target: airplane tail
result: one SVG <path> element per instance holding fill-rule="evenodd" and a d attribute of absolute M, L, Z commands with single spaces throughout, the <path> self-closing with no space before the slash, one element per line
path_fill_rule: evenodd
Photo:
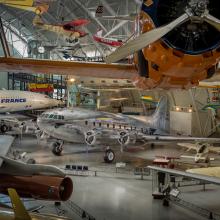
<path fill-rule="evenodd" d="M 167 132 L 169 131 L 169 101 L 167 96 L 162 96 L 159 101 L 155 112 L 153 115 L 152 123 L 151 124 L 155 129 L 160 130 Z"/>
<path fill-rule="evenodd" d="M 103 33 L 103 30 L 102 29 L 98 29 L 98 30 L 95 35 L 99 37 L 102 37 Z"/>

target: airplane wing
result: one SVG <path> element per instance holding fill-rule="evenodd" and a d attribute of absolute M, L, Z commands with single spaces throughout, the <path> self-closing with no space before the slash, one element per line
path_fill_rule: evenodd
<path fill-rule="evenodd" d="M 135 65 L 123 64 L 115 64 L 93 63 L 78 62 L 68 61 L 64 61 L 44 60 L 30 59 L 6 57 L 0 57 L 0 72 L 28 73 L 35 74 L 43 73 L 44 74 L 49 74 L 53 73 L 65 75 L 70 75 L 84 77 L 110 78 L 111 79 L 131 79 L 137 76 L 137 71 Z"/>
<path fill-rule="evenodd" d="M 186 172 L 173 169 L 164 168 L 153 166 L 148 166 L 149 169 L 155 171 L 161 172 L 173 175 L 187 177 L 197 180 L 201 180 L 206 182 L 208 183 L 217 184 L 215 185 L 220 185 L 220 178 L 217 178 L 217 176 L 209 176 L 202 174 L 196 173 L 192 173 L 188 172 L 189 170 Z M 220 172 L 220 167 L 219 169 L 219 174 Z M 209 168 L 205 168 L 203 169 L 208 169 Z M 204 168 L 200 168 L 202 169 Z M 220 177 L 219 175 L 218 177 Z"/>
<path fill-rule="evenodd" d="M 15 219 L 30 220 L 32 219 L 29 214 L 25 208 L 23 203 L 21 201 L 15 189 L 9 188 L 8 191 L 9 196 L 11 200 L 12 206 L 14 211 Z"/>
<path fill-rule="evenodd" d="M 175 141 L 173 142 L 180 141 L 184 141 L 189 142 L 189 141 L 193 142 L 197 141 L 206 142 L 218 143 L 220 142 L 220 138 L 205 138 L 195 137 L 179 136 L 168 136 L 152 135 L 147 135 L 141 134 L 141 135 L 139 134 L 140 137 L 148 141 L 172 141 L 170 142 Z"/>
<path fill-rule="evenodd" d="M 75 20 L 68 22 L 62 25 L 65 26 L 67 25 L 72 26 L 76 26 L 74 27 L 80 26 L 84 26 L 90 23 L 90 21 L 86 19 L 79 19 Z"/>
<path fill-rule="evenodd" d="M 0 142 L 0 156 L 3 156 L 3 157 L 6 156 L 15 138 L 11 136 L 7 135 L 1 135 Z M 0 166 L 1 168 L 4 159 L 1 157 L 0 158 Z"/>
<path fill-rule="evenodd" d="M 177 143 L 177 145 L 188 149 L 188 151 L 192 149 L 195 150 L 197 150 L 197 146 L 195 144 L 191 143 Z"/>
<path fill-rule="evenodd" d="M 33 6 L 34 0 L 0 0 L 0 3 L 5 4 L 15 5 L 26 6 Z"/>
<path fill-rule="evenodd" d="M 202 168 L 188 169 L 187 172 L 195 174 L 199 174 L 215 177 L 220 178 L 220 167 L 209 167 L 207 168 Z"/>
<path fill-rule="evenodd" d="M 218 147 L 216 147 L 210 146 L 209 149 L 210 152 L 217 153 L 219 154 L 220 152 L 220 148 Z"/>

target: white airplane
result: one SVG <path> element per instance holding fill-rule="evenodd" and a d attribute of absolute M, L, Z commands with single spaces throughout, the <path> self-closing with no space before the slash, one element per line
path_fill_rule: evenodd
<path fill-rule="evenodd" d="M 38 136 L 42 139 L 50 140 L 54 140 L 52 144 L 52 152 L 56 155 L 61 155 L 64 142 L 81 143 L 85 143 L 90 146 L 102 144 L 102 145 L 107 146 L 117 143 L 121 145 L 121 150 L 131 142 L 135 143 L 136 140 L 153 141 L 151 142 L 160 141 L 215 141 L 220 142 L 218 138 L 214 139 L 174 136 L 168 136 L 154 135 L 157 134 L 167 133 L 169 127 L 168 124 L 168 98 L 164 96 L 160 100 L 154 115 L 150 117 L 142 116 L 128 116 L 120 114 L 115 114 L 104 112 L 78 108 L 68 109 L 67 108 L 61 109 L 56 109 L 51 111 L 47 111 L 37 118 L 37 124 L 40 130 L 40 131 Z M 104 157 L 105 162 L 111 163 L 115 157 L 114 151 L 108 147 L 107 148 Z"/>
<path fill-rule="evenodd" d="M 178 143 L 179 146 L 187 148 L 187 151 L 193 150 L 196 151 L 196 154 L 193 156 L 182 155 L 181 157 L 183 158 L 187 158 L 194 159 L 194 160 L 197 164 L 199 162 L 203 162 L 207 163 L 211 161 L 209 160 L 214 160 L 214 158 L 210 158 L 209 155 L 210 152 L 217 153 L 219 154 L 220 152 L 220 148 L 218 147 L 214 147 L 212 146 L 208 143 L 203 143 L 197 142 L 199 143 Z"/>
<path fill-rule="evenodd" d="M 46 95 L 27 91 L 9 90 L 0 90 L 0 130 L 3 134 L 4 133 L 9 130 L 10 126 L 13 125 L 21 125 L 21 124 L 18 119 L 19 116 L 12 115 L 8 114 L 4 114 L 2 113 L 7 113 L 23 111 L 28 110 L 44 109 L 58 106 L 62 103 L 60 101 L 53 99 Z"/>

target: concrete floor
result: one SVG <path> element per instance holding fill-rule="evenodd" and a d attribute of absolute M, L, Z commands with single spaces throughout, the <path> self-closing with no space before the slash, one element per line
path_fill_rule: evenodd
<path fill-rule="evenodd" d="M 102 175 L 85 177 L 75 176 L 71 176 L 74 183 L 74 191 L 71 200 L 99 220 L 117 219 L 124 220 L 145 219 L 164 220 L 175 219 L 182 220 L 189 219 L 193 220 L 202 219 L 206 219 L 192 212 L 173 204 L 168 207 L 164 207 L 161 201 L 152 199 L 152 184 L 151 177 L 145 177 L 143 181 L 134 176 L 128 175 L 123 175 L 119 176 L 113 175 L 104 175 L 104 172 L 111 172 L 115 170 L 115 164 L 111 165 L 104 164 L 102 157 L 103 153 L 93 149 L 91 153 L 83 153 L 87 147 L 80 145 L 74 147 L 70 144 L 66 144 L 64 149 L 63 156 L 57 158 L 52 154 L 50 149 L 39 144 L 34 137 L 25 137 L 21 140 L 16 140 L 12 149 L 28 152 L 27 156 L 36 159 L 37 163 L 57 165 L 62 168 L 67 164 L 83 164 L 87 165 L 92 169 L 103 171 Z M 181 197 L 198 205 L 216 212 L 220 212 L 220 199 L 219 195 L 220 191 L 220 187 L 209 185 L 207 191 L 203 192 L 201 186 L 191 187 L 185 187 L 182 191 Z M 152 149 L 148 146 L 146 151 L 135 152 L 131 153 L 116 153 L 117 161 L 125 161 L 128 166 L 128 170 L 134 166 L 147 164 L 153 159 L 155 155 L 168 154 L 177 155 L 182 153 L 182 149 L 177 148 L 171 145 L 165 147 L 160 145 Z M 57 214 L 52 202 L 45 202 L 45 207 L 41 212 L 53 212 Z M 65 215 L 71 217 L 71 219 L 81 219 L 70 211 L 64 203 L 62 206 L 65 210 Z M 219 156 L 217 156 L 216 165 L 219 161 Z"/>

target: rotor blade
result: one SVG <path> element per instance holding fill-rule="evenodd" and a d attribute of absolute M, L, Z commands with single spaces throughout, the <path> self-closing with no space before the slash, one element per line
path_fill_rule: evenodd
<path fill-rule="evenodd" d="M 184 22 L 189 19 L 189 17 L 187 13 L 184 14 L 172 22 L 167 25 L 154 29 L 141 35 L 135 39 L 131 41 L 119 48 L 114 52 L 105 58 L 105 62 L 108 63 L 116 62 L 117 61 L 128 56 L 129 55 L 139 50 L 158 40 L 176 27 Z"/>
<path fill-rule="evenodd" d="M 220 20 L 213 16 L 209 14 L 208 14 L 204 16 L 205 21 L 214 27 L 219 31 L 220 31 Z"/>

